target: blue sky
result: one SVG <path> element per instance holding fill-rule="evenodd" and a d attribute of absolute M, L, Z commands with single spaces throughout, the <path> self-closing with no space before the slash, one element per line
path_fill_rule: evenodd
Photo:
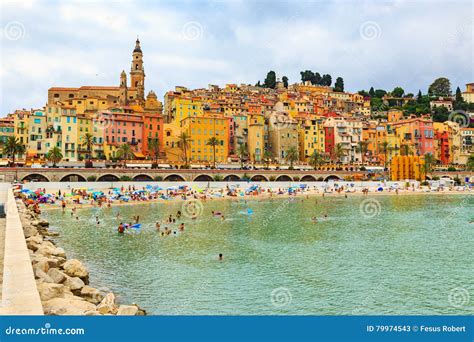
<path fill-rule="evenodd" d="M 292 83 L 300 80 L 299 72 L 306 69 L 331 74 L 334 81 L 339 75 L 344 78 L 346 90 L 355 91 L 372 87 L 390 90 L 400 85 L 408 92 L 426 91 L 430 83 L 437 77 L 446 76 L 452 81 L 453 89 L 474 81 L 473 70 L 473 6 L 471 1 L 242 1 L 235 0 L 183 1 L 51 1 L 29 0 L 15 1 L 3 0 L 1 4 L 1 100 L 1 116 L 20 108 L 43 107 L 47 98 L 47 89 L 52 86 L 118 85 L 121 70 L 129 71 L 132 51 L 137 34 L 142 42 L 146 79 L 146 91 L 154 90 L 162 101 L 164 93 L 178 85 L 194 88 L 205 87 L 209 84 L 254 83 L 263 79 L 269 70 L 275 70 L 280 77 L 286 74 Z"/>

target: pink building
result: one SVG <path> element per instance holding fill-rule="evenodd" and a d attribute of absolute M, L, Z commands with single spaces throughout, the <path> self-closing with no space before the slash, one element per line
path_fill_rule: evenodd
<path fill-rule="evenodd" d="M 425 116 L 420 117 L 414 117 L 392 123 L 391 126 L 396 132 L 396 134 L 399 138 L 400 142 L 400 146 L 406 145 L 410 147 L 414 155 L 422 156 L 426 154 L 434 154 L 435 148 L 433 123 L 430 117 Z"/>
<path fill-rule="evenodd" d="M 123 144 L 130 144 L 137 157 L 141 157 L 143 138 L 143 118 L 141 114 L 136 114 L 130 109 L 123 107 L 118 110 L 116 109 L 102 113 L 102 117 L 104 120 L 104 138 L 106 143 L 113 146 L 119 146 Z"/>

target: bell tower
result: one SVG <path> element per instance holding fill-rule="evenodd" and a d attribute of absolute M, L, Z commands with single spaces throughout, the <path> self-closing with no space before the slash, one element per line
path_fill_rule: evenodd
<path fill-rule="evenodd" d="M 126 105 L 128 101 L 128 95 L 127 80 L 127 76 L 124 69 L 120 75 L 120 89 L 121 87 L 120 100 L 121 104 Z"/>
<path fill-rule="evenodd" d="M 137 90 L 137 98 L 144 99 L 145 74 L 143 64 L 143 56 L 141 48 L 139 39 L 137 38 L 135 47 L 133 51 L 130 75 L 131 79 L 131 83 L 130 87 Z"/>

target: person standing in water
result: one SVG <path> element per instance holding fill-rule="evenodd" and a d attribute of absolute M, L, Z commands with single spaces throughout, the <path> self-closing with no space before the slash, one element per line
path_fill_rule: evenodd
<path fill-rule="evenodd" d="M 218 257 L 219 261 L 223 261 L 223 254 L 221 253 L 220 252 Z"/>

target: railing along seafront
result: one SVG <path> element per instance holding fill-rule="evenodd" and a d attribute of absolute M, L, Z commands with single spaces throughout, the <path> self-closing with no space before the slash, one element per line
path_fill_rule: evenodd
<path fill-rule="evenodd" d="M 0 315 L 43 315 L 44 313 L 36 283 L 30 258 L 26 243 L 22 225 L 12 189 L 8 186 L 7 192 L 5 238 L 4 255 L 3 268 L 4 266 L 2 290 L 2 298 L 0 310 Z"/>

